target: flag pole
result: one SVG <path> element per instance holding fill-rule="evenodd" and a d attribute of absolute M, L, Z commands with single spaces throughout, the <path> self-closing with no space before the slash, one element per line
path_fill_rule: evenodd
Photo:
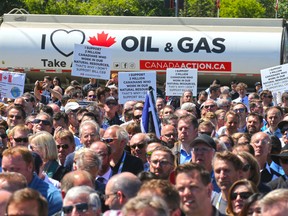
<path fill-rule="evenodd" d="M 279 0 L 276 0 L 275 9 L 275 17 L 277 20 L 278 14 L 278 5 L 279 7 L 278 3 L 279 5 Z"/>
<path fill-rule="evenodd" d="M 217 12 L 217 18 L 219 18 L 220 14 L 220 0 L 216 0 Z"/>

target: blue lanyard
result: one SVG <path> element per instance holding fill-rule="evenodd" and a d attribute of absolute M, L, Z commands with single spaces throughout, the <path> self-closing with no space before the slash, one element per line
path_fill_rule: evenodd
<path fill-rule="evenodd" d="M 118 170 L 117 174 L 121 173 L 124 165 L 124 161 L 126 157 L 126 153 L 127 154 L 124 150 L 124 154 L 121 162 Z"/>

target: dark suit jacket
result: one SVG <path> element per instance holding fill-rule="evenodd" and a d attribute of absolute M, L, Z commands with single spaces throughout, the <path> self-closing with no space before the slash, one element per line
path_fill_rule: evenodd
<path fill-rule="evenodd" d="M 130 153 L 126 152 L 126 157 L 124 161 L 123 167 L 121 171 L 121 173 L 124 172 L 130 172 L 136 175 L 142 171 L 144 170 L 143 164 L 141 159 L 138 158 L 129 154 Z M 124 153 L 123 152 L 122 156 L 118 162 L 115 166 L 116 167 L 111 167 L 112 171 L 112 175 L 113 175 L 117 174 L 122 160 L 124 155 Z"/>

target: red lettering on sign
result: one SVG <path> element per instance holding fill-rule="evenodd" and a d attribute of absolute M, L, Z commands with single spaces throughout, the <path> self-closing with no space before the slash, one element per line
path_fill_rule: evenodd
<path fill-rule="evenodd" d="M 232 68 L 232 63 L 230 62 L 214 62 L 194 61 L 180 61 L 150 60 L 140 60 L 140 69 L 143 70 L 165 70 L 168 68 L 191 68 L 198 69 L 198 71 L 209 72 L 213 71 L 218 72 L 231 72 Z"/>

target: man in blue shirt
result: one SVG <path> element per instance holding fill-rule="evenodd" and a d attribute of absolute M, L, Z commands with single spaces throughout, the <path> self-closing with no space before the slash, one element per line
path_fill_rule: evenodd
<path fill-rule="evenodd" d="M 16 172 L 20 173 L 25 176 L 28 184 L 28 187 L 36 190 L 42 194 L 46 198 L 48 205 L 49 210 L 48 215 L 52 215 L 60 211 L 62 207 L 62 199 L 61 194 L 58 189 L 51 184 L 45 182 L 37 176 L 34 172 L 34 165 L 32 153 L 28 149 L 27 147 L 22 147 L 18 146 L 7 149 L 3 152 L 2 164 L 2 168 L 3 172 Z"/>

